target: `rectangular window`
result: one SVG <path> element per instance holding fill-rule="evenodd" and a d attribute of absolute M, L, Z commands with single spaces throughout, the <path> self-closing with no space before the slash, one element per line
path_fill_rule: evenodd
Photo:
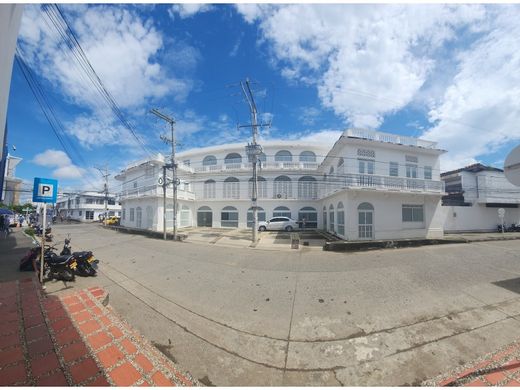
<path fill-rule="evenodd" d="M 95 201 L 91 198 L 86 198 L 85 201 L 86 204 L 93 204 L 93 201 Z"/>
<path fill-rule="evenodd" d="M 358 160 L 359 164 L 359 173 L 364 174 L 374 174 L 374 161 L 370 160 L 364 160 L 360 159 Z"/>
<path fill-rule="evenodd" d="M 397 162 L 390 162 L 389 171 L 389 176 L 399 176 L 399 167 Z"/>
<path fill-rule="evenodd" d="M 79 216 L 82 216 L 82 210 L 79 211 Z"/>
<path fill-rule="evenodd" d="M 423 222 L 424 218 L 423 205 L 403 205 L 402 208 L 402 221 L 405 222 Z"/>
<path fill-rule="evenodd" d="M 125 220 L 126 218 L 126 210 L 124 207 L 122 210 L 122 220 Z"/>
<path fill-rule="evenodd" d="M 433 179 L 432 178 L 432 167 L 430 166 L 425 166 L 424 169 L 424 179 L 429 180 Z"/>
<path fill-rule="evenodd" d="M 417 165 L 411 164 L 406 164 L 406 177 L 409 178 L 417 178 Z"/>
<path fill-rule="evenodd" d="M 130 208 L 130 221 L 133 222 L 134 220 L 134 216 L 135 210 L 134 208 Z"/>
<path fill-rule="evenodd" d="M 94 211 L 86 211 L 85 215 L 85 219 L 89 220 L 93 220 L 94 216 Z"/>

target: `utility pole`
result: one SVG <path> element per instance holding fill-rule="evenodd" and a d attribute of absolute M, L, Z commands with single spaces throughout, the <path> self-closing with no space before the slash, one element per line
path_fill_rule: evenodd
<path fill-rule="evenodd" d="M 172 184 L 173 182 L 173 240 L 177 240 L 177 189 L 179 182 L 177 175 L 177 164 L 175 158 L 176 149 L 175 128 L 175 120 L 167 115 L 163 114 L 156 109 L 152 109 L 150 112 L 170 124 L 171 132 L 171 138 L 161 134 L 160 138 L 166 143 L 171 145 L 171 155 L 170 164 L 165 164 L 163 167 L 163 184 L 162 182 L 163 190 L 163 237 L 165 241 L 167 239 L 166 230 L 166 194 L 167 186 L 170 182 L 167 177 L 166 172 L 167 169 L 172 169 L 173 175 Z"/>
<path fill-rule="evenodd" d="M 108 164 L 105 164 L 104 172 L 101 167 L 94 167 L 99 170 L 103 177 L 105 181 L 104 184 L 104 204 L 105 208 L 104 219 L 104 223 L 105 227 L 107 226 L 108 208 L 108 178 L 110 175 L 108 172 Z"/>
<path fill-rule="evenodd" d="M 251 199 L 253 212 L 252 243 L 255 244 L 258 239 L 258 210 L 257 201 L 258 195 L 257 184 L 257 164 L 259 160 L 259 157 L 262 152 L 262 147 L 257 143 L 258 127 L 267 126 L 264 124 L 257 124 L 257 110 L 250 84 L 249 79 L 244 82 L 240 82 L 241 87 L 246 100 L 249 106 L 251 114 L 251 124 L 239 126 L 237 127 L 251 127 L 252 131 L 252 142 L 246 146 L 246 152 L 248 159 L 252 164 L 253 173 L 252 176 L 252 192 Z"/>

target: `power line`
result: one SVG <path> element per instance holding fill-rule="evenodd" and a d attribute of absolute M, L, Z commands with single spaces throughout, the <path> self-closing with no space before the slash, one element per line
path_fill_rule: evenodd
<path fill-rule="evenodd" d="M 61 10 L 57 4 L 51 5 L 44 5 L 43 10 L 53 22 L 64 43 L 66 44 L 77 59 L 78 62 L 89 78 L 95 88 L 99 93 L 120 122 L 131 134 L 144 151 L 151 157 L 151 153 L 143 142 L 139 137 L 135 129 L 127 119 L 113 97 L 107 89 L 90 62 L 82 48 L 77 38 Z"/>

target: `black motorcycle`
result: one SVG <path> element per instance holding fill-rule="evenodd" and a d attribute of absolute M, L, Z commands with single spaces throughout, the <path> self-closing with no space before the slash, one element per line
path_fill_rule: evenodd
<path fill-rule="evenodd" d="M 57 249 L 53 246 L 45 245 L 44 250 L 44 277 L 67 281 L 74 281 L 75 279 L 74 273 L 77 267 L 77 263 L 72 255 L 58 255 L 53 251 Z M 33 248 L 31 248 L 27 254 L 20 260 L 20 271 L 40 271 L 41 246 L 38 244 Z"/>
<path fill-rule="evenodd" d="M 35 232 L 36 235 L 40 237 L 44 234 L 45 234 L 45 239 L 47 242 L 51 242 L 53 238 L 52 229 L 50 226 L 45 229 L 45 232 L 43 232 L 43 228 L 39 225 L 34 225 L 33 228 Z"/>
<path fill-rule="evenodd" d="M 96 270 L 99 260 L 94 257 L 92 251 L 86 251 L 72 252 L 71 244 L 70 243 L 71 241 L 69 237 L 65 238 L 64 245 L 60 255 L 72 255 L 77 263 L 77 267 L 75 273 L 80 276 L 96 276 L 97 272 Z"/>

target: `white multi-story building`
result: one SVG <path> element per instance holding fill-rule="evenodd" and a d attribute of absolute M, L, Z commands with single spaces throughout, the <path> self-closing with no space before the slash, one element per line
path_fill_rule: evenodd
<path fill-rule="evenodd" d="M 304 223 L 306 228 L 325 229 L 347 239 L 387 239 L 411 237 L 440 237 L 443 233 L 443 222 L 439 204 L 444 189 L 439 170 L 439 155 L 444 152 L 436 148 L 435 143 L 418 139 L 371 131 L 351 129 L 344 132 L 331 149 L 324 145 L 294 141 L 286 142 L 266 142 L 262 144 L 263 150 L 261 169 L 258 175 L 258 203 L 260 221 L 277 216 L 287 216 Z M 252 168 L 246 157 L 244 144 L 230 144 L 191 150 L 178 154 L 178 227 L 198 226 L 247 228 L 252 225 L 253 214 L 251 208 Z M 163 229 L 163 191 L 158 179 L 162 176 L 163 157 L 159 155 L 156 159 L 138 162 L 126 168 L 115 178 L 122 181 L 121 203 L 123 208 L 121 224 L 125 226 L 159 231 Z M 173 190 L 169 187 L 167 194 L 166 217 L 169 231 L 173 225 Z"/>
<path fill-rule="evenodd" d="M 501 222 L 498 212 L 500 208 L 505 209 L 504 224 L 520 223 L 520 187 L 511 184 L 506 178 L 502 169 L 486 166 L 478 163 L 469 166 L 440 174 L 445 184 L 447 195 L 443 197 L 443 206 L 446 210 L 446 216 L 444 230 L 448 232 L 495 231 Z"/>
<path fill-rule="evenodd" d="M 86 191 L 80 193 L 63 195 L 59 196 L 56 203 L 56 215 L 58 218 L 71 219 L 77 220 L 83 222 L 92 222 L 99 221 L 105 215 L 105 194 L 101 192 Z M 114 194 L 109 194 L 108 199 L 108 216 L 121 216 L 121 206 Z"/>

